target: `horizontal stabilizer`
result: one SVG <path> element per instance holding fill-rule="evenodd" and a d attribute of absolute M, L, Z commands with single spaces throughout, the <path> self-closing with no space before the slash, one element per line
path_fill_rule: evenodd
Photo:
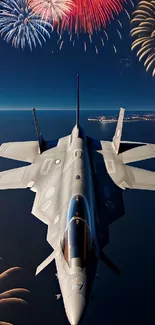
<path fill-rule="evenodd" d="M 35 276 L 36 275 L 37 275 L 53 261 L 55 257 L 55 251 L 54 251 L 40 264 L 37 268 Z"/>
<path fill-rule="evenodd" d="M 120 157 L 121 155 L 123 161 L 125 164 L 128 163 L 144 160 L 152 158 L 155 158 L 155 144 L 147 144 L 139 145 L 137 142 L 137 147 L 135 147 L 120 154 Z"/>
<path fill-rule="evenodd" d="M 126 188 L 138 189 L 147 190 L 155 190 L 155 172 L 150 171 L 134 167 L 126 166 L 127 177 L 125 178 L 129 180 L 127 182 L 126 179 L 123 183 L 123 186 Z"/>
<path fill-rule="evenodd" d="M 0 147 L 0 157 L 2 157 L 16 160 L 26 162 L 32 163 L 34 162 L 37 155 L 38 155 L 39 149 L 38 141 L 29 141 L 25 142 L 15 142 L 3 143 Z"/>
<path fill-rule="evenodd" d="M 119 150 L 119 154 L 123 153 L 124 152 L 137 147 L 146 145 L 148 143 L 141 142 L 125 141 L 121 141 L 120 144 Z"/>
<path fill-rule="evenodd" d="M 122 132 L 123 123 L 124 113 L 125 110 L 122 108 L 120 108 L 120 111 L 118 120 L 116 129 L 115 134 L 113 138 L 113 144 L 116 152 L 118 155 L 120 143 Z"/>
<path fill-rule="evenodd" d="M 8 189 L 23 188 L 27 188 L 29 184 L 32 180 L 32 172 L 31 174 L 32 168 L 32 164 L 31 166 L 27 166 L 18 168 L 12 169 L 6 171 L 0 172 L 0 189 Z"/>
<path fill-rule="evenodd" d="M 112 270 L 118 275 L 120 275 L 120 271 L 119 269 L 112 261 L 102 250 L 100 253 L 100 259 Z"/>

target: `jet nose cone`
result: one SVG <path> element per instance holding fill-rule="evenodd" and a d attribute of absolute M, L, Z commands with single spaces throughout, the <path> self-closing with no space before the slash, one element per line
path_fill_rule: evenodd
<path fill-rule="evenodd" d="M 73 293 L 75 294 L 71 294 L 68 298 L 66 311 L 68 319 L 71 325 L 77 325 L 79 322 L 83 314 L 86 304 L 85 298 L 80 294 Z"/>

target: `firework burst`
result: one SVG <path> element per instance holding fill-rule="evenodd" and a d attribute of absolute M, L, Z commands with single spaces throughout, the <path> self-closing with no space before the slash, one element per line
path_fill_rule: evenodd
<path fill-rule="evenodd" d="M 69 17 L 64 17 L 61 24 L 61 30 L 65 30 L 66 29 L 72 32 L 78 33 L 79 32 L 83 32 L 87 33 L 91 35 L 95 32 L 100 30 L 102 26 L 103 27 L 106 28 L 107 22 L 109 22 L 113 19 L 115 14 L 119 14 L 123 8 L 122 3 L 127 1 L 123 0 L 83 0 L 74 0 L 74 6 L 72 12 L 67 16 Z"/>
<path fill-rule="evenodd" d="M 137 55 L 140 62 L 143 58 L 144 60 L 144 65 L 147 72 L 150 68 L 152 71 L 152 75 L 154 78 L 155 74 L 155 1 L 153 0 L 149 0 L 151 1 L 145 0 L 147 1 L 140 1 L 137 8 L 134 13 L 133 12 L 134 17 L 131 21 L 131 25 L 132 27 L 131 32 L 131 36 L 135 39 L 132 44 L 132 50 L 137 49 Z"/>
<path fill-rule="evenodd" d="M 4 308 L 4 306 L 16 305 L 27 304 L 26 300 L 24 299 L 23 298 L 23 294 L 24 296 L 30 293 L 30 291 L 26 289 L 18 287 L 19 288 L 12 288 L 12 284 L 10 281 L 12 277 L 15 281 L 15 277 L 13 276 L 16 276 L 16 280 L 18 276 L 19 278 L 19 271 L 23 270 L 19 267 L 13 267 L 6 270 L 2 273 L 0 275 L 0 307 Z M 12 325 L 12 323 L 11 323 L 0 321 L 0 324 L 8 325 Z M 3 284 L 5 288 L 8 283 L 8 286 L 7 290 L 2 291 L 3 286 Z M 11 287 L 10 289 L 9 287 L 10 285 Z"/>
<path fill-rule="evenodd" d="M 73 1 L 71 0 L 29 0 L 29 4 L 33 11 L 41 17 L 41 19 L 48 20 L 57 21 L 65 16 L 67 17 L 67 15 L 72 9 L 73 5 Z"/>
<path fill-rule="evenodd" d="M 58 43 L 61 49 L 64 43 L 64 37 L 66 40 L 66 35 L 69 34 L 69 39 L 72 43 L 74 47 L 78 40 L 83 39 L 83 46 L 85 52 L 90 44 L 94 47 L 96 54 L 98 54 L 100 46 L 104 46 L 106 42 L 109 38 L 107 31 L 107 27 L 110 22 L 115 19 L 116 15 L 117 17 L 123 9 L 129 20 L 130 16 L 128 12 L 124 7 L 127 2 L 126 0 L 74 0 L 74 5 L 71 12 L 59 22 L 57 26 L 57 30 L 60 36 L 58 40 Z M 120 40 L 123 38 L 119 29 L 123 27 L 121 23 L 118 19 L 116 25 L 116 32 L 115 39 L 118 35 Z M 115 45 L 112 45 L 115 54 L 117 51 Z M 132 0 L 131 0 L 127 1 L 133 5 L 134 7 Z"/>
<path fill-rule="evenodd" d="M 0 33 L 6 42 L 11 42 L 13 46 L 17 48 L 20 47 L 23 49 L 27 43 L 29 47 L 32 51 L 33 46 L 36 47 L 37 43 L 42 47 L 42 41 L 44 42 L 46 41 L 46 37 L 50 38 L 50 33 L 48 32 L 47 27 L 51 28 L 51 24 L 47 22 L 40 19 L 40 17 L 36 16 L 33 12 L 26 0 L 5 0 L 0 2 Z"/>

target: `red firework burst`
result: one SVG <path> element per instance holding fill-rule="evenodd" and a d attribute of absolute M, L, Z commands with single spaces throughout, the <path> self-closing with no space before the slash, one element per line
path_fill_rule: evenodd
<path fill-rule="evenodd" d="M 99 31 L 102 27 L 105 29 L 108 22 L 113 19 L 115 14 L 118 15 L 123 9 L 122 3 L 126 3 L 126 0 L 74 0 L 74 6 L 72 10 L 67 16 L 68 17 L 63 17 L 61 22 L 59 26 L 59 31 L 68 30 L 72 33 L 84 32 L 90 34 L 88 35 L 92 35 L 95 31 Z"/>

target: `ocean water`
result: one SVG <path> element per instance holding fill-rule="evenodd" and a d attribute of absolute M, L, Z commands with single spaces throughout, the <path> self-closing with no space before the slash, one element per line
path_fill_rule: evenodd
<path fill-rule="evenodd" d="M 125 190 L 123 194 L 125 209 L 125 215 L 110 226 L 110 242 L 104 250 L 119 267 L 121 271 L 121 277 L 117 276 L 103 264 L 101 264 L 99 276 L 94 288 L 93 295 L 81 324 L 100 325 L 127 325 L 131 324 L 154 325 L 155 321 L 154 309 L 155 303 L 155 192 L 151 191 Z M 30 214 L 35 194 L 27 189 L 25 190 L 10 190 L 0 191 L 0 256 L 4 258 L 0 262 L 1 272 L 8 267 L 18 265 L 23 268 L 24 276 L 18 278 L 18 286 L 25 286 L 31 290 L 28 306 L 22 306 L 15 309 L 9 307 L 5 308 L 0 307 L 0 320 L 5 320 L 17 325 L 67 325 L 68 323 L 65 313 L 62 299 L 57 300 L 55 295 L 61 292 L 55 275 L 56 271 L 54 262 L 35 278 L 34 274 L 36 267 L 50 254 L 51 249 L 46 240 L 47 226 Z M 0 111 L 0 142 L 32 140 L 36 139 L 31 111 Z M 36 111 L 41 131 L 45 139 L 50 140 L 65 136 L 70 133 L 75 123 L 75 111 Z M 115 131 L 116 123 L 109 123 L 89 122 L 87 117 L 94 116 L 118 114 L 117 112 L 107 111 L 81 111 L 81 124 L 88 135 L 98 139 L 111 140 Z M 155 143 L 155 120 L 142 122 L 124 123 L 122 140 L 141 141 Z M 0 170 L 17 167 L 24 164 L 0 158 Z M 145 167 L 155 171 L 155 164 L 152 158 L 149 162 L 138 163 L 139 167 Z M 16 283 L 11 279 L 9 284 L 12 288 Z M 0 283 L 1 287 L 7 288 L 6 284 Z"/>

